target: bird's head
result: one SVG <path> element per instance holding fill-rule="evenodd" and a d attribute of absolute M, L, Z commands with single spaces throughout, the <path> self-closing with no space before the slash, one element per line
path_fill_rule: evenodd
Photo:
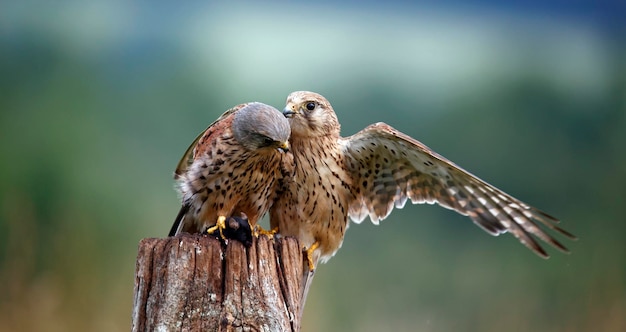
<path fill-rule="evenodd" d="M 303 91 L 292 92 L 287 98 L 286 105 L 283 111 L 284 116 L 288 118 L 290 123 L 293 136 L 310 137 L 332 135 L 339 135 L 340 125 L 333 109 L 329 102 L 321 95 L 313 92 Z"/>
<path fill-rule="evenodd" d="M 246 148 L 250 150 L 254 150 L 265 149 L 270 150 L 277 149 L 284 153 L 289 150 L 290 125 L 286 118 L 275 108 L 262 103 L 254 102 L 248 104 L 236 112 L 234 116 L 232 128 L 235 139 Z"/>

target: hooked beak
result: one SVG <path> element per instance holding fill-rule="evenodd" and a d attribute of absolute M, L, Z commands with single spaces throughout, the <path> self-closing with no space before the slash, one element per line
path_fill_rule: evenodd
<path fill-rule="evenodd" d="M 289 105 L 285 107 L 282 113 L 287 118 L 291 118 L 299 112 L 295 111 L 294 107 L 290 107 Z"/>
<path fill-rule="evenodd" d="M 286 141 L 281 143 L 280 144 L 277 148 L 279 151 L 284 153 L 289 151 L 289 143 Z"/>

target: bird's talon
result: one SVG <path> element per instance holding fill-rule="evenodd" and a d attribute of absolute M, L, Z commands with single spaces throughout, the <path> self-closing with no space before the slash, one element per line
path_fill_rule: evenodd
<path fill-rule="evenodd" d="M 253 227 L 253 235 L 258 238 L 261 235 L 266 235 L 271 238 L 275 237 L 274 236 L 278 231 L 278 227 L 276 227 L 270 230 L 269 231 L 264 229 L 259 225 L 258 224 Z"/>
<path fill-rule="evenodd" d="M 207 234 L 213 234 L 214 232 L 219 230 L 219 234 L 221 238 L 225 241 L 228 239 L 224 236 L 223 231 L 226 227 L 226 217 L 224 216 L 219 216 L 215 225 L 207 229 Z"/>
<path fill-rule="evenodd" d="M 309 269 L 310 273 L 311 272 L 315 270 L 315 265 L 313 259 L 313 254 L 315 250 L 319 247 L 319 243 L 320 242 L 316 241 L 307 249 L 304 251 L 306 252 Z"/>

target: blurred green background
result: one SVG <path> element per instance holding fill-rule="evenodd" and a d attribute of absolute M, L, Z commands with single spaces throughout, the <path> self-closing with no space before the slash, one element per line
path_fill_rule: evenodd
<path fill-rule="evenodd" d="M 289 92 L 312 89 L 332 101 L 346 136 L 381 120 L 416 138 L 468 170 L 513 195 L 562 219 L 564 228 L 581 237 L 579 242 L 562 241 L 574 252 L 568 256 L 551 249 L 552 259 L 540 260 L 509 235 L 491 237 L 462 216 L 435 206 L 409 206 L 395 211 L 378 227 L 366 221 L 349 229 L 342 250 L 327 264 L 319 267 L 306 306 L 303 331 L 626 331 L 626 322 L 626 74 L 626 31 L 620 7 L 598 2 L 529 2 L 523 7 L 508 2 L 476 1 L 423 5 L 367 1 L 342 4 L 293 2 L 219 4 L 193 1 L 173 5 L 160 2 L 0 2 L 0 331 L 128 331 L 130 324 L 136 246 L 142 237 L 165 237 L 180 206 L 171 177 L 177 161 L 194 137 L 226 109 L 241 102 L 260 101 L 282 108 Z"/>

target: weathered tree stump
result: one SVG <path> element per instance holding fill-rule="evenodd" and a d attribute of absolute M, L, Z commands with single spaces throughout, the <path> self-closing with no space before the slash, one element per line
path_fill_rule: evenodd
<path fill-rule="evenodd" d="M 269 239 L 265 235 L 253 240 L 252 246 L 247 248 L 239 242 L 231 240 L 225 245 L 215 238 L 196 235 L 184 235 L 162 239 L 144 239 L 140 242 L 136 266 L 132 323 L 132 331 L 299 331 L 304 304 L 313 273 L 309 272 L 303 252 L 296 238 Z"/>

